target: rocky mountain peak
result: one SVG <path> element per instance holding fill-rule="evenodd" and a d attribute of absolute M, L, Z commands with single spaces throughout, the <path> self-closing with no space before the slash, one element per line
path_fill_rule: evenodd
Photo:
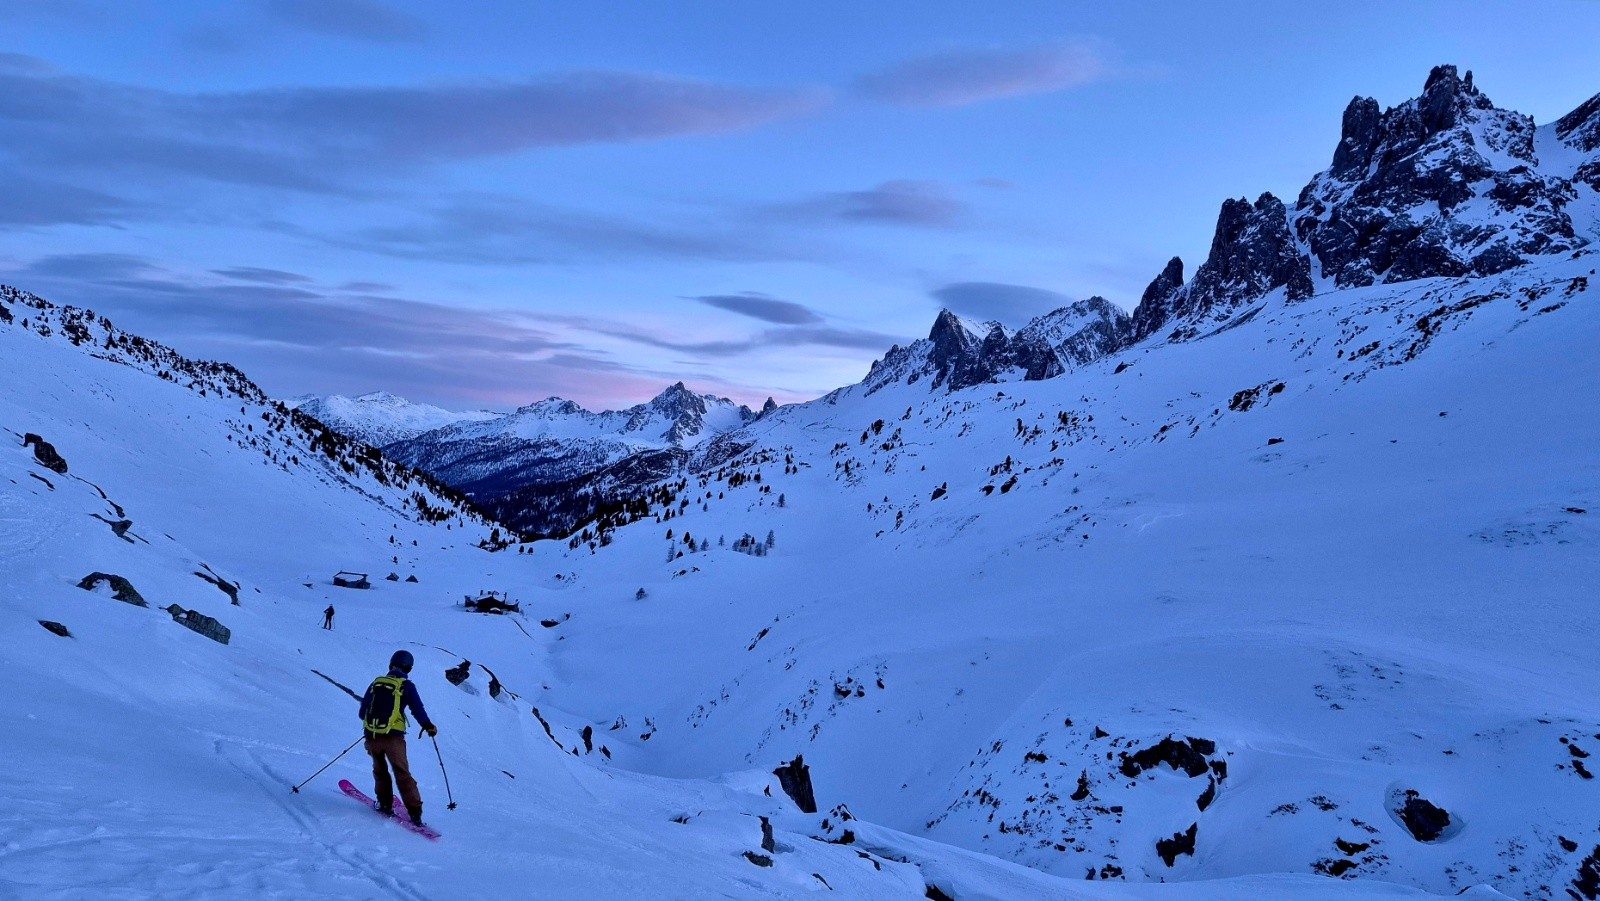
<path fill-rule="evenodd" d="M 1494 109 L 1492 101 L 1474 86 L 1472 74 L 1469 70 L 1464 77 L 1459 77 L 1455 65 L 1439 65 L 1431 70 L 1417 104 L 1426 138 L 1454 127 L 1468 111 Z"/>
<path fill-rule="evenodd" d="M 1091 297 L 1040 316 L 1015 332 L 998 322 L 975 322 L 947 309 L 940 311 L 926 339 L 915 342 L 908 347 L 893 346 L 882 360 L 876 361 L 862 383 L 869 394 L 895 383 L 914 384 L 927 377 L 932 389 L 958 390 L 976 385 L 996 382 L 1020 374 L 1024 380 L 1049 379 L 1119 349 L 1131 340 L 1132 328 L 1129 315 L 1102 297 Z"/>
<path fill-rule="evenodd" d="M 1338 177 L 1346 177 L 1353 173 L 1363 172 L 1369 167 L 1374 152 L 1382 135 L 1380 124 L 1381 114 L 1379 104 L 1374 98 L 1358 96 L 1352 100 L 1345 110 L 1342 121 L 1340 142 L 1335 149 L 1331 172 Z"/>
<path fill-rule="evenodd" d="M 1330 169 L 1314 178 L 1301 193 L 1292 216 L 1296 238 L 1310 250 L 1323 276 L 1340 288 L 1437 276 L 1489 275 L 1523 263 L 1528 255 L 1563 252 L 1584 245 L 1564 207 L 1574 198 L 1571 182 L 1539 171 L 1531 117 L 1496 107 L 1474 84 L 1470 72 L 1461 77 L 1454 66 L 1437 66 L 1431 71 L 1420 95 L 1378 115 L 1376 101 L 1357 97 L 1346 109 L 1341 136 Z"/>
<path fill-rule="evenodd" d="M 1133 316 L 1132 330 L 1136 340 L 1155 333 L 1180 320 L 1190 324 L 1173 332 L 1172 339 L 1192 337 L 1198 332 L 1193 323 L 1206 319 L 1224 319 L 1279 288 L 1293 302 L 1314 294 L 1309 261 L 1290 231 L 1287 207 L 1269 191 L 1252 203 L 1247 198 L 1230 198 L 1222 203 L 1209 255 L 1188 285 L 1182 285 L 1182 261 L 1174 257 L 1146 290 Z"/>
<path fill-rule="evenodd" d="M 1140 340 L 1154 333 L 1174 317 L 1177 296 L 1184 286 L 1184 266 L 1182 260 L 1176 256 L 1171 258 L 1158 276 L 1147 286 L 1132 316 L 1132 340 Z"/>
<path fill-rule="evenodd" d="M 697 413 L 703 415 L 706 410 L 705 400 L 687 388 L 684 382 L 680 381 L 668 387 L 647 403 L 650 408 L 662 414 L 675 417 Z"/>
<path fill-rule="evenodd" d="M 583 408 L 573 401 L 555 396 L 552 396 L 517 409 L 519 414 L 566 416 L 574 415 L 583 412 Z"/>

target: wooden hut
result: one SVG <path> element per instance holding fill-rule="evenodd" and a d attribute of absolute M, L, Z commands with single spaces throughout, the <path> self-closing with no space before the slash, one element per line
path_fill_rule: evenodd
<path fill-rule="evenodd" d="M 341 571 L 333 576 L 333 584 L 338 587 L 357 589 L 370 589 L 371 585 L 367 574 Z"/>

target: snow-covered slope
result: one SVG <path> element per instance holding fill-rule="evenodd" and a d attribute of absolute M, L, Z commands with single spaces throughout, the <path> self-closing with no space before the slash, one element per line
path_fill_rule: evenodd
<path fill-rule="evenodd" d="M 812 404 L 789 407 L 713 444 L 643 519 L 569 552 L 574 616 L 554 657 L 566 704 L 596 724 L 626 723 L 630 763 L 684 778 L 801 754 L 815 769 L 819 798 L 872 820 L 1067 877 L 1183 881 L 1276 871 L 1388 880 L 1446 894 L 1483 881 L 1516 898 L 1593 891 L 1597 788 L 1587 759 L 1600 745 L 1600 705 L 1584 687 L 1599 659 L 1589 614 L 1600 569 L 1600 423 L 1585 413 L 1600 386 L 1588 349 L 1600 333 L 1600 254 L 1585 251 L 1481 279 L 1429 279 L 1270 302 L 1248 321 L 1199 341 L 1135 346 L 1064 377 L 931 394 L 921 385 L 848 388 Z M 1449 813 L 1443 837 L 1423 843 L 1401 822 L 1409 794 Z M 734 551 L 745 534 L 763 544 L 763 557 Z M 641 670 L 657 690 L 640 695 Z"/>
<path fill-rule="evenodd" d="M 387 392 L 373 392 L 352 398 L 341 395 L 300 399 L 289 405 L 343 433 L 375 447 L 381 447 L 457 423 L 487 421 L 501 418 L 502 414 L 486 411 L 453 412 L 436 406 L 416 403 Z"/>
<path fill-rule="evenodd" d="M 1417 897 L 1386 884 L 1348 889 L 1308 875 L 1261 875 L 1189 887 L 1089 885 L 848 817 L 831 776 L 820 784 L 823 813 L 800 814 L 774 778 L 775 750 L 703 781 L 637 773 L 687 756 L 681 746 L 656 759 L 649 739 L 680 735 L 680 726 L 648 712 L 662 699 L 705 692 L 712 683 L 668 685 L 647 661 L 663 647 L 691 649 L 704 637 L 720 662 L 725 621 L 661 618 L 673 594 L 697 585 L 672 579 L 651 536 L 637 535 L 653 559 L 610 581 L 651 585 L 648 599 L 614 597 L 584 560 L 565 560 L 541 542 L 535 554 L 485 551 L 492 528 L 367 452 L 270 403 L 235 369 L 185 360 L 164 347 L 116 331 L 96 317 L 7 290 L 0 299 L 1 425 L 13 439 L 0 453 L 1 677 L 10 700 L 0 811 L 0 896 L 23 898 L 507 898 L 766 897 L 928 898 L 1054 898 Z M 416 678 L 436 723 L 450 792 L 427 743 L 411 739 L 413 767 L 443 841 L 430 845 L 387 824 L 335 792 L 335 779 L 367 780 L 358 748 L 297 794 L 289 792 L 357 736 L 353 697 L 398 646 L 417 654 Z M 630 623 L 602 658 L 634 674 L 629 723 L 589 716 L 596 695 L 572 690 L 588 677 L 571 666 L 599 650 L 594 627 L 618 614 Z M 513 594 L 526 616 L 465 613 L 458 600 L 488 589 Z M 371 591 L 334 588 L 329 578 L 338 569 L 372 573 Z M 739 605 L 734 621 L 791 603 L 781 595 Z M 440 677 L 464 658 L 474 661 L 459 687 Z M 322 608 L 338 607 L 333 631 L 319 629 Z M 773 669 L 772 688 L 783 692 L 787 677 Z"/>

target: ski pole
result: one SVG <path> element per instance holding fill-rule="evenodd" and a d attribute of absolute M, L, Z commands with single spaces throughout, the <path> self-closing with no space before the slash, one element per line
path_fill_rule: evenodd
<path fill-rule="evenodd" d="M 448 780 L 448 776 L 442 760 L 442 754 L 439 749 L 436 736 L 430 736 L 433 742 L 440 765 L 446 787 L 448 804 L 447 809 L 451 810 L 456 809 L 457 805 L 452 796 Z"/>
<path fill-rule="evenodd" d="M 364 734 L 334 758 L 300 784 L 292 787 L 291 793 L 299 793 L 301 787 L 307 784 L 331 766 L 351 750 L 355 747 L 355 745 L 363 740 Z"/>

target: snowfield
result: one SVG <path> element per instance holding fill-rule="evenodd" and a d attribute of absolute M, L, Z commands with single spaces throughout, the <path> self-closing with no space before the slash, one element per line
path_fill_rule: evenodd
<path fill-rule="evenodd" d="M 1360 287 L 1289 304 L 1277 293 L 1219 333 L 1176 345 L 1149 341 L 1055 379 L 933 392 L 926 383 L 840 391 L 705 442 L 679 488 L 632 526 L 495 551 L 491 527 L 433 494 L 427 502 L 318 451 L 261 397 L 119 363 L 98 330 L 76 345 L 49 313 L 7 302 L 14 321 L 0 324 L 0 425 L 14 438 L 0 454 L 1 676 L 12 699 L 0 812 L 0 895 L 27 898 L 605 897 L 1136 898 L 1562 897 L 1594 890 L 1600 734 L 1592 587 L 1600 580 L 1600 426 L 1595 421 L 1598 254 L 1579 252 L 1489 277 Z M 338 778 L 370 784 L 359 747 L 296 795 L 288 791 L 358 736 L 354 699 L 397 647 L 412 649 L 458 809 L 450 811 L 432 743 L 411 738 L 411 760 L 442 842 L 426 843 L 342 798 Z M 801 814 L 770 771 L 800 753 L 812 771 L 819 813 Z M 1437 840 L 1420 842 L 1399 815 L 1409 797 L 1448 812 Z M 93 572 L 126 577 L 149 608 L 76 586 Z M 494 589 L 521 603 L 522 616 L 465 613 L 460 601 Z M 168 604 L 216 619 L 232 633 L 226 646 L 174 622 Z M 70 467 L 65 475 L 38 463 L 24 433 L 48 440 Z M 372 591 L 333 588 L 337 570 L 370 573 Z M 465 659 L 474 665 L 461 687 L 440 677 Z M 764 547 L 761 557 L 733 549 L 747 533 Z M 333 632 L 318 628 L 327 603 L 339 609 Z"/>

